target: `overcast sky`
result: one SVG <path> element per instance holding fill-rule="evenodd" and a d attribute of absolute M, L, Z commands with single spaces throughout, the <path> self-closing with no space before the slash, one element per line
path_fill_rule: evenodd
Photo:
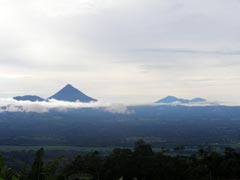
<path fill-rule="evenodd" d="M 240 103 L 240 0 L 234 0 L 0 0 L 0 97 L 10 97 L 18 95 L 31 94 L 39 95 L 45 98 L 50 96 L 65 85 L 69 83 L 92 97 L 109 102 L 130 103 L 138 103 L 153 102 L 167 95 L 173 95 L 185 98 L 202 97 L 214 101 L 214 100 Z"/>

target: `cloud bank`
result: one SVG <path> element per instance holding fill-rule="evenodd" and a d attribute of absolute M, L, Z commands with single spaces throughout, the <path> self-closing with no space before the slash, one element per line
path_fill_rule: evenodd
<path fill-rule="evenodd" d="M 72 102 L 58 101 L 53 99 L 48 101 L 49 102 L 39 102 L 21 101 L 17 101 L 11 98 L 6 98 L 8 99 L 0 99 L 0 113 L 3 112 L 27 112 L 46 113 L 48 112 L 52 109 L 60 111 L 66 111 L 69 109 L 75 109 L 88 108 L 99 109 L 103 111 L 112 113 L 117 114 L 128 114 L 132 113 L 128 108 L 128 107 L 122 104 L 116 104 L 104 103 L 100 102 L 88 103 Z"/>
<path fill-rule="evenodd" d="M 66 112 L 69 110 L 75 109 L 76 110 L 85 108 L 89 108 L 101 110 L 101 111 L 116 114 L 126 114 L 126 115 L 136 113 L 129 107 L 140 106 L 180 106 L 178 105 L 185 106 L 217 106 L 221 105 L 232 106 L 238 106 L 240 105 L 233 102 L 205 101 L 207 102 L 197 103 L 192 103 L 184 104 L 180 102 L 166 103 L 159 103 L 137 104 L 128 104 L 114 103 L 96 102 L 89 103 L 73 102 L 60 101 L 52 99 L 48 101 L 42 102 L 19 101 L 15 100 L 11 98 L 1 98 L 0 101 L 0 113 L 9 112 L 24 112 L 28 113 L 32 112 L 37 113 L 47 113 L 51 111 L 51 110 L 55 110 L 59 111 Z"/>

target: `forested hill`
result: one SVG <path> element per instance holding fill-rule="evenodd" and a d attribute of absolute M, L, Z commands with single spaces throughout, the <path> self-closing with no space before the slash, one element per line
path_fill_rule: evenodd
<path fill-rule="evenodd" d="M 49 145 L 57 145 L 89 147 L 114 147 L 118 146 L 125 147 L 131 147 L 137 139 L 142 138 L 146 140 L 155 147 L 184 145 L 187 146 L 203 144 L 238 144 L 240 136 L 240 107 L 216 106 L 197 107 L 179 106 L 136 106 L 127 108 L 130 113 L 114 113 L 103 110 L 99 108 L 91 108 L 69 109 L 66 111 L 52 110 L 46 113 L 4 112 L 0 113 L 0 145 L 10 145 L 31 146 L 36 145 L 40 146 Z"/>
<path fill-rule="evenodd" d="M 189 156 L 170 156 L 166 155 L 162 152 L 157 153 L 153 152 L 151 146 L 142 140 L 137 141 L 133 150 L 129 149 L 122 149 L 118 148 L 114 149 L 110 155 L 106 156 L 99 156 L 98 151 L 90 152 L 85 155 L 79 155 L 72 160 L 68 160 L 61 157 L 47 162 L 44 157 L 44 149 L 41 149 L 36 152 L 34 161 L 30 167 L 23 167 L 18 172 L 6 166 L 4 166 L 0 157 L 0 179 L 3 180 L 134 180 L 181 180 L 215 180 L 238 179 L 240 178 L 240 154 L 230 148 L 226 148 L 223 154 L 215 152 L 208 148 L 199 148 L 198 152 Z"/>

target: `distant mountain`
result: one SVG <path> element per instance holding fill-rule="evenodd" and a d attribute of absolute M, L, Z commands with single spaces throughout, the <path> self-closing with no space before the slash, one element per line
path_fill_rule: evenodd
<path fill-rule="evenodd" d="M 165 103 L 169 104 L 177 102 L 184 104 L 195 103 L 200 103 L 205 102 L 208 100 L 201 98 L 195 98 L 190 100 L 186 99 L 179 98 L 172 96 L 168 96 L 156 102 L 157 103 Z"/>
<path fill-rule="evenodd" d="M 38 96 L 32 95 L 27 95 L 23 96 L 17 96 L 12 98 L 18 101 L 27 101 L 36 102 L 38 101 L 41 102 L 46 100 Z"/>
<path fill-rule="evenodd" d="M 54 99 L 62 101 L 76 102 L 77 101 L 87 103 L 92 102 L 96 102 L 97 100 L 86 95 L 77 89 L 72 86 L 72 85 L 69 84 L 67 85 L 62 89 L 58 92 L 52 96 L 47 99 Z"/>
<path fill-rule="evenodd" d="M 189 103 L 189 100 L 179 98 L 172 96 L 168 96 L 156 102 L 157 103 L 171 103 L 178 102 L 185 103 Z"/>
<path fill-rule="evenodd" d="M 197 103 L 206 102 L 208 100 L 201 98 L 195 98 L 189 101 L 192 103 Z"/>

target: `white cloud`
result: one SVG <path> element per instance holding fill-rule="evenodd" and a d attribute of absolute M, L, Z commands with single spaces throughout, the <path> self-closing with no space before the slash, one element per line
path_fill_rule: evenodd
<path fill-rule="evenodd" d="M 155 106 L 163 105 L 164 106 L 181 106 L 179 105 L 183 106 L 187 106 L 192 107 L 197 106 L 195 107 L 205 106 L 203 107 L 208 106 L 220 106 L 225 104 L 226 106 L 226 103 L 222 102 L 216 102 L 218 101 L 214 102 L 206 101 L 207 102 L 189 103 L 182 103 L 178 101 L 171 103 L 156 103 Z M 234 104 L 229 103 L 227 105 L 231 106 Z"/>
<path fill-rule="evenodd" d="M 130 112 L 127 107 L 122 104 L 114 104 L 98 102 L 90 103 L 70 102 L 60 101 L 52 99 L 47 102 L 39 102 L 21 101 L 17 101 L 13 99 L 9 98 L 5 99 L 0 99 L 0 112 L 28 112 L 45 113 L 50 111 L 48 110 L 55 109 L 61 111 L 68 111 L 66 110 L 71 109 L 92 108 L 101 109 L 104 111 L 116 114 L 129 114 Z"/>
<path fill-rule="evenodd" d="M 104 108 L 105 111 L 113 113 L 122 114 L 130 114 L 135 112 L 129 110 L 125 105 L 121 104 L 111 104 L 113 105 Z"/>
<path fill-rule="evenodd" d="M 32 4 L 33 5 L 31 6 L 40 12 L 50 17 L 54 18 L 60 16 L 73 16 L 89 14 L 95 14 L 102 10 L 107 8 L 111 8 L 124 2 L 125 1 L 117 2 L 114 0 L 70 0 L 72 1 L 66 0 L 50 0 L 52 1 L 44 0 L 35 0 L 28 3 Z"/>

